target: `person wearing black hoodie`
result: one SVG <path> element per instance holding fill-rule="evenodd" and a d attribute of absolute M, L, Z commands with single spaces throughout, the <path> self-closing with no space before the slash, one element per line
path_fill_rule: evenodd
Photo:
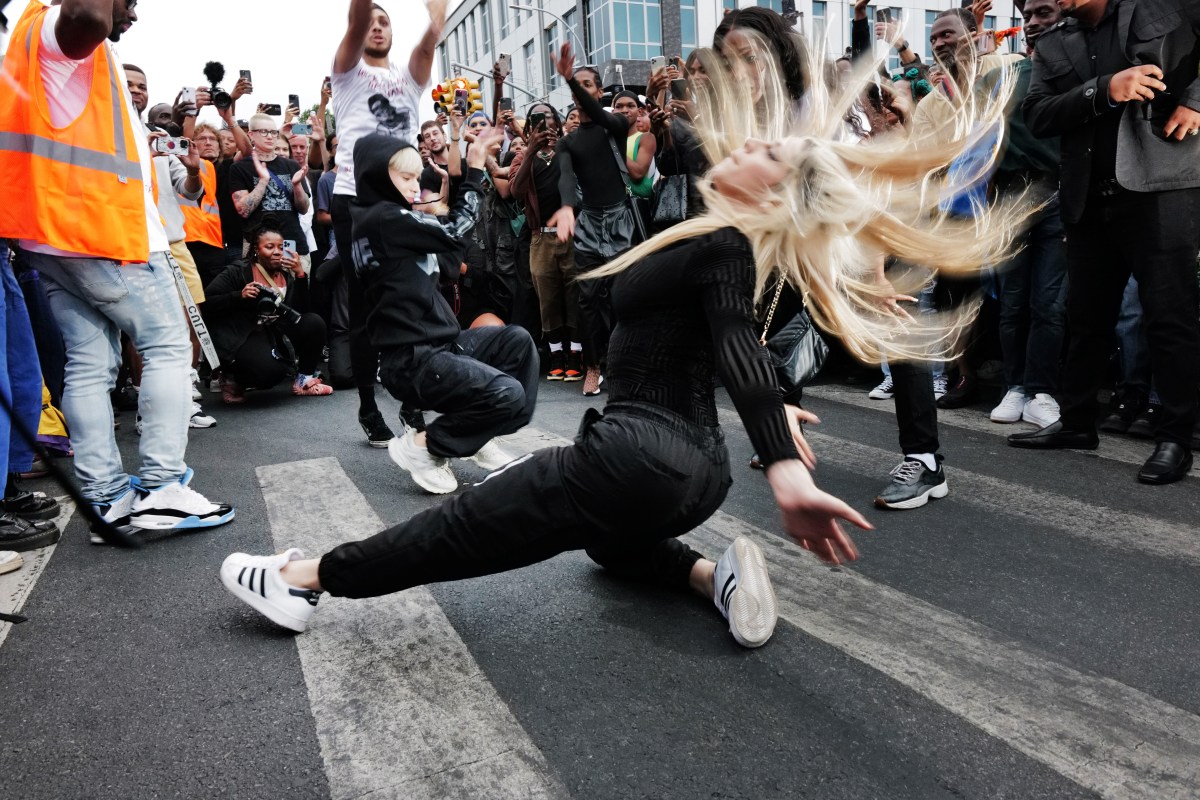
<path fill-rule="evenodd" d="M 425 490 L 439 494 L 453 492 L 458 484 L 447 463 L 450 457 L 468 458 L 491 471 L 512 460 L 491 440 L 496 436 L 514 433 L 529 423 L 536 402 L 539 362 L 535 343 L 525 330 L 515 325 L 461 329 L 448 302 L 439 291 L 439 282 L 458 278 L 467 237 L 479 218 L 483 162 L 498 149 L 503 133 L 498 129 L 478 140 L 467 156 L 467 173 L 446 218 L 412 210 L 412 200 L 418 196 L 422 159 L 410 145 L 386 135 L 371 135 L 358 140 L 354 160 L 358 195 L 351 207 L 353 234 L 350 255 L 364 290 L 367 307 L 367 328 L 372 346 L 380 351 L 381 379 L 386 389 L 406 405 L 440 413 L 422 432 L 411 428 L 388 444 L 389 454 Z"/>

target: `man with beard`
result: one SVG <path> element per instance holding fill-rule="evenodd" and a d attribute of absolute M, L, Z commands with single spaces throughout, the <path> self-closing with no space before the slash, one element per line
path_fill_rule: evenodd
<path fill-rule="evenodd" d="M 0 238 L 18 239 L 27 264 L 41 275 L 68 353 L 62 409 L 70 421 L 75 468 L 84 494 L 100 516 L 111 525 L 163 530 L 193 529 L 229 523 L 235 515 L 231 506 L 212 503 L 189 486 L 193 474 L 184 460 L 191 403 L 187 378 L 191 354 L 185 321 L 169 260 L 170 244 L 153 197 L 151 154 L 120 65 L 108 42 L 116 42 L 138 19 L 131 0 L 65 0 L 49 7 L 32 1 L 16 24 L 3 67 L 5 81 L 20 90 L 0 91 L 0 129 L 10 146 L 0 152 L 0 181 L 17 201 L 0 205 Z M 142 357 L 140 467 L 137 479 L 125 472 L 114 435 L 109 391 L 114 387 L 122 331 L 128 334 Z M 36 141 L 54 145 L 34 152 Z"/>
<path fill-rule="evenodd" d="M 334 113 L 338 126 L 342 168 L 338 172 L 331 209 L 334 234 L 345 256 L 349 256 L 352 241 L 350 207 L 356 195 L 354 150 L 357 140 L 387 126 L 386 134 L 416 146 L 419 96 L 430 80 L 434 54 L 446 18 L 447 0 L 428 0 L 430 24 L 405 66 L 395 65 L 389 59 L 393 36 L 391 18 L 381 6 L 368 0 L 351 0 L 348 29 L 335 55 L 331 75 Z M 366 328 L 366 301 L 351 258 L 343 257 L 342 264 L 348 291 L 352 369 L 359 394 L 359 420 L 371 447 L 386 447 L 394 435 L 380 412 L 374 394 L 379 361 L 378 351 L 372 346 Z"/>
<path fill-rule="evenodd" d="M 1197 414 L 1197 386 L 1200 381 L 1200 330 L 1195 262 L 1200 245 L 1200 27 L 1200 4 L 1193 0 L 1059 0 L 1066 20 L 1038 38 L 1029 94 L 1022 106 L 1030 128 L 1036 136 L 1061 136 L 1061 212 L 1066 231 L 1069 285 L 1067 307 L 1069 348 L 1060 391 L 1061 419 L 1035 432 L 1008 437 L 1014 447 L 1092 449 L 1098 447 L 1096 392 L 1105 374 L 1110 341 L 1124 290 L 1131 274 L 1137 280 L 1153 372 L 1162 408 L 1155 450 L 1136 475 L 1140 483 L 1164 484 L 1181 480 L 1191 469 L 1190 439 Z"/>

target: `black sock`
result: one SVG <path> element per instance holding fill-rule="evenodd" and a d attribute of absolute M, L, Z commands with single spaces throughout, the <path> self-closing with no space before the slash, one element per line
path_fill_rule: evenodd
<path fill-rule="evenodd" d="M 375 386 L 358 386 L 359 400 L 360 398 L 359 416 L 365 416 L 379 411 L 376 400 L 375 391 Z"/>
<path fill-rule="evenodd" d="M 17 473 L 8 473 L 6 483 L 4 494 L 4 498 L 15 497 L 19 492 L 16 482 L 17 477 Z"/>

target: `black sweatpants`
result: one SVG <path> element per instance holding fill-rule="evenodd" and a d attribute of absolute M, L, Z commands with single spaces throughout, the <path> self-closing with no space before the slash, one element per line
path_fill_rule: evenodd
<path fill-rule="evenodd" d="M 578 288 L 579 308 L 579 334 L 583 349 L 583 357 L 588 367 L 601 367 L 606 363 L 608 343 L 615 323 L 610 292 L 611 282 L 609 278 L 590 280 L 582 279 L 586 273 L 608 263 L 612 259 L 590 253 L 576 251 L 574 259 L 575 272 L 574 279 Z"/>
<path fill-rule="evenodd" d="M 288 354 L 279 352 L 273 340 L 260 326 L 247 339 L 238 350 L 230 368 L 235 382 L 246 389 L 267 389 L 278 385 L 287 378 L 292 369 Z M 319 364 L 325 342 L 326 325 L 318 315 L 312 312 L 303 314 L 295 324 L 286 327 L 285 332 L 296 353 L 298 371 L 302 374 L 311 375 Z"/>
<path fill-rule="evenodd" d="M 533 564 L 567 551 L 585 549 L 592 560 L 622 576 L 647 580 L 666 586 L 686 589 L 692 568 L 702 556 L 676 539 L 704 522 L 721 506 L 731 484 L 728 455 L 720 428 L 703 428 L 659 407 L 641 403 L 610 403 L 603 414 L 589 408 L 573 446 L 548 448 L 515 461 L 478 484 L 399 525 L 361 541 L 344 544 L 324 555 L 319 566 L 320 585 L 333 595 L 358 598 L 382 595 L 426 584 L 494 574 Z"/>
<path fill-rule="evenodd" d="M 362 285 L 354 268 L 351 250 L 353 245 L 352 222 L 350 207 L 353 198 L 346 195 L 333 195 L 330 209 L 336 240 L 339 246 L 343 273 L 346 283 L 349 319 L 350 363 L 356 387 L 373 391 L 379 364 L 379 353 L 371 344 L 366 325 L 367 305 Z"/>
<path fill-rule="evenodd" d="M 536 344 L 523 328 L 510 325 L 463 330 L 454 344 L 419 348 L 414 352 L 384 353 L 381 374 L 385 388 L 406 406 L 438 412 L 441 416 L 426 425 L 427 445 L 431 454 L 440 457 L 463 457 L 473 455 L 493 437 L 514 433 L 529 423 L 533 415 L 539 382 L 540 367 Z"/>

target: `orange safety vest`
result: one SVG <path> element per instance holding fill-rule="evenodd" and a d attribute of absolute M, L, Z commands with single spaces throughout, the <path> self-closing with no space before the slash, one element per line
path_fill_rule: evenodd
<path fill-rule="evenodd" d="M 0 206 L 0 238 L 29 239 L 66 251 L 125 262 L 142 263 L 149 259 L 149 235 L 146 222 L 145 187 L 137 146 L 138 126 L 134 125 L 122 88 L 126 78 L 104 42 L 94 51 L 90 98 L 79 118 L 62 129 L 52 126 L 38 56 L 47 6 L 33 0 L 14 27 L 0 77 L 0 182 L 7 199 Z"/>
<path fill-rule="evenodd" d="M 216 197 L 217 184 L 215 170 L 210 162 L 200 159 L 200 175 L 204 190 L 203 196 L 198 200 L 199 206 L 192 205 L 190 201 L 181 197 L 180 205 L 185 219 L 185 242 L 202 242 L 218 248 L 224 247 L 219 210 Z"/>

